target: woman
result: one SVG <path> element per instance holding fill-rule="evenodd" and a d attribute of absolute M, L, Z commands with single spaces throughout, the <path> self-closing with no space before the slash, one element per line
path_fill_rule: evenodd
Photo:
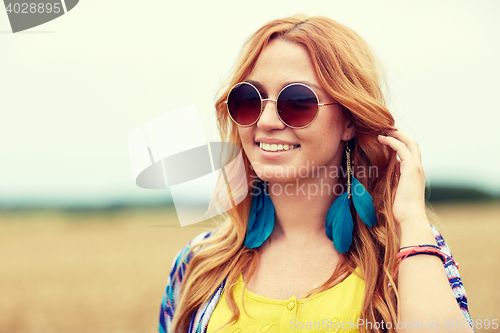
<path fill-rule="evenodd" d="M 176 258 L 164 297 L 160 319 L 160 331 L 185 332 L 279 332 L 300 329 L 328 332 L 341 331 L 394 331 L 402 329 L 439 332 L 451 329 L 453 320 L 459 321 L 462 331 L 470 331 L 466 297 L 455 264 L 443 239 L 427 219 L 424 195 L 424 176 L 418 144 L 394 128 L 394 120 L 384 103 L 376 63 L 369 47 L 354 31 L 328 18 L 295 16 L 270 22 L 256 32 L 244 46 L 230 83 L 216 102 L 219 128 L 223 139 L 241 146 L 247 174 L 246 186 L 251 195 L 228 212 L 228 222 L 213 232 L 202 234 L 189 243 Z"/>

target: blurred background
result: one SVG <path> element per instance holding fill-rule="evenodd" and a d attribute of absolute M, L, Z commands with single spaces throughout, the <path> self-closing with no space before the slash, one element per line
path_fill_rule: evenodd
<path fill-rule="evenodd" d="M 12 34 L 6 11 L 0 11 L 0 332 L 155 332 L 162 294 L 174 255 L 189 239 L 213 226 L 209 221 L 181 228 L 168 190 L 148 190 L 136 187 L 128 152 L 128 136 L 132 130 L 157 115 L 195 103 L 207 141 L 218 141 L 213 104 L 217 91 L 227 78 L 245 39 L 268 20 L 299 13 L 328 16 L 354 29 L 371 45 L 386 71 L 387 99 L 398 127 L 417 140 L 421 149 L 428 186 L 427 196 L 439 219 L 434 222 L 443 234 L 459 264 L 473 319 L 500 319 L 500 292 L 496 286 L 500 272 L 500 172 L 499 135 L 500 109 L 497 96 L 500 85 L 500 2 L 494 1 L 357 1 L 305 1 L 269 2 L 190 1 L 109 2 L 82 0 L 73 10 L 55 20 L 23 32 Z"/>

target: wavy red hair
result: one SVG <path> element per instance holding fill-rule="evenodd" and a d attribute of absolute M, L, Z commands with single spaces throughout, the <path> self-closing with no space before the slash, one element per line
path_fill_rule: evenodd
<path fill-rule="evenodd" d="M 357 173 L 356 177 L 372 195 L 377 216 L 377 222 L 373 228 L 367 227 L 354 212 L 353 244 L 350 249 L 342 258 L 340 263 L 330 279 L 322 286 L 310 292 L 310 296 L 327 289 L 338 283 L 358 266 L 363 273 L 366 286 L 361 318 L 371 322 L 397 322 L 397 293 L 392 276 L 399 244 L 392 210 L 397 184 L 398 166 L 395 153 L 377 142 L 377 136 L 395 128 L 393 117 L 386 107 L 381 89 L 382 83 L 379 67 L 371 49 L 359 35 L 349 28 L 333 20 L 323 17 L 308 17 L 300 15 L 272 21 L 262 27 L 245 43 L 231 78 L 222 89 L 215 105 L 221 139 L 236 144 L 242 149 L 237 127 L 229 118 L 225 103 L 231 86 L 246 79 L 252 71 L 261 52 L 271 40 L 278 38 L 300 44 L 308 51 L 318 78 L 325 92 L 342 104 L 345 115 L 355 125 L 356 135 L 349 143 L 354 171 L 365 170 L 363 174 Z M 206 241 L 195 247 L 195 254 L 187 270 L 173 323 L 173 332 L 182 332 L 187 330 L 191 316 L 201 304 L 207 301 L 227 276 L 225 297 L 233 314 L 229 324 L 237 320 L 240 313 L 232 296 L 234 283 L 244 267 L 250 267 L 250 278 L 258 262 L 258 252 L 243 246 L 251 203 L 250 195 L 245 200 L 227 212 L 228 222 Z M 256 176 L 243 150 L 243 158 L 247 172 L 247 185 L 250 192 L 250 182 Z"/>

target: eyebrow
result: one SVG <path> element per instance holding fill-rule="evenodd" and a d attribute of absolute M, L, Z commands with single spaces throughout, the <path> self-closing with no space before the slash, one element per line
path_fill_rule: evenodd
<path fill-rule="evenodd" d="M 293 81 L 291 82 L 285 83 L 283 86 L 283 88 L 291 84 L 295 83 L 299 83 L 304 84 L 308 86 L 313 87 L 323 92 L 325 91 L 319 86 L 311 82 L 307 81 Z M 250 80 L 246 80 L 244 81 L 252 84 L 258 88 L 258 89 L 265 90 L 262 84 L 257 81 Z"/>

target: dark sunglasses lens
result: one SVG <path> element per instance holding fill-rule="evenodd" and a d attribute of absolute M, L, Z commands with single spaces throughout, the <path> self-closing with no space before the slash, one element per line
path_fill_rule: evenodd
<path fill-rule="evenodd" d="M 284 89 L 280 94 L 277 103 L 279 114 L 283 121 L 290 126 L 297 127 L 302 127 L 311 123 L 316 117 L 318 110 L 318 101 L 313 91 L 308 87 L 298 84 L 294 84 Z"/>
<path fill-rule="evenodd" d="M 229 113 L 235 122 L 241 125 L 249 125 L 255 122 L 260 114 L 261 104 L 261 100 L 258 91 L 251 85 L 243 83 L 235 87 L 230 91 L 227 102 Z"/>

